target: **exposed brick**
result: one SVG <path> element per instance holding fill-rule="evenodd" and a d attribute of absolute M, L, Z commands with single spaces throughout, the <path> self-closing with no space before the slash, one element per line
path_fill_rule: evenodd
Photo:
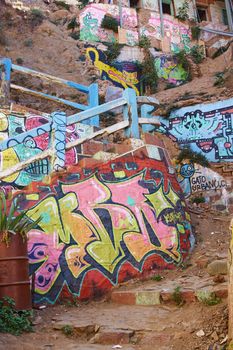
<path fill-rule="evenodd" d="M 228 296 L 228 291 L 227 287 L 223 287 L 222 289 L 215 290 L 214 292 L 217 297 L 222 298 L 227 298 Z"/>
<path fill-rule="evenodd" d="M 154 135 L 150 133 L 146 133 L 142 134 L 142 139 L 144 140 L 145 144 L 147 144 L 156 145 L 156 146 L 164 148 L 165 147 L 163 141 L 159 139 L 160 138 L 156 135 Z"/>
<path fill-rule="evenodd" d="M 120 155 L 123 154 L 130 152 L 133 148 L 132 148 L 131 144 L 127 144 L 121 143 L 123 144 L 117 144 L 109 143 L 104 145 L 104 151 L 107 152 L 116 153 Z"/>
<path fill-rule="evenodd" d="M 79 165 L 80 167 L 85 168 L 94 167 L 99 165 L 103 163 L 102 161 L 94 159 L 95 158 L 84 158 L 80 160 Z"/>
<path fill-rule="evenodd" d="M 182 300 L 188 303 L 197 301 L 196 295 L 194 290 L 181 290 L 181 296 Z M 161 291 L 161 298 L 163 302 L 172 302 L 174 301 L 173 296 L 174 291 Z"/>
<path fill-rule="evenodd" d="M 169 291 L 161 291 L 161 293 L 160 293 L 162 301 L 167 302 L 173 301 L 173 296 L 172 298 L 173 292 Z"/>
<path fill-rule="evenodd" d="M 136 303 L 136 296 L 135 292 L 113 292 L 111 296 L 111 300 L 116 303 L 128 305 L 135 305 Z"/>
<path fill-rule="evenodd" d="M 135 332 L 131 330 L 115 329 L 111 329 L 105 328 L 107 329 L 100 329 L 100 331 L 91 339 L 91 343 L 106 344 L 128 344 L 130 343 L 130 339 L 133 335 L 134 333 Z"/>
<path fill-rule="evenodd" d="M 94 141 L 88 141 L 82 144 L 82 153 L 84 154 L 93 155 L 100 151 L 103 151 L 103 144 L 102 142 Z"/>
<path fill-rule="evenodd" d="M 133 154 L 133 156 L 138 157 L 140 159 L 150 158 L 149 157 L 147 150 L 145 145 L 144 147 L 143 147 L 132 152 Z"/>
<path fill-rule="evenodd" d="M 188 302 L 193 302 L 197 301 L 196 294 L 195 296 L 195 291 L 193 290 L 182 290 L 181 292 L 181 296 L 184 301 L 190 303 Z"/>

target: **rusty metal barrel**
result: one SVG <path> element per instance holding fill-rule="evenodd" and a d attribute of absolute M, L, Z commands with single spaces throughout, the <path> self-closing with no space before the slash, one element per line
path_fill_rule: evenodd
<path fill-rule="evenodd" d="M 27 242 L 23 240 L 21 236 L 19 234 L 15 235 L 13 234 L 8 248 L 4 242 L 0 242 L 0 299 L 7 296 L 13 298 L 15 302 L 15 306 L 17 310 L 28 310 L 32 308 L 31 301 L 31 296 L 29 274 L 29 265 L 27 251 Z"/>

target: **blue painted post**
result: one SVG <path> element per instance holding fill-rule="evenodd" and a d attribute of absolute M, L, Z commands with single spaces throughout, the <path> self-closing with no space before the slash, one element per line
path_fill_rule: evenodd
<path fill-rule="evenodd" d="M 11 60 L 8 58 L 0 58 L 0 107 L 9 107 L 10 103 L 10 85 L 11 69 L 12 63 L 11 65 Z"/>
<path fill-rule="evenodd" d="M 139 131 L 138 113 L 136 92 L 132 89 L 129 89 L 129 88 L 124 91 L 123 96 L 127 101 L 127 105 L 123 107 L 123 112 L 124 120 L 129 120 L 130 125 L 129 126 L 125 131 L 125 136 L 128 137 L 136 138 L 140 138 Z"/>
<path fill-rule="evenodd" d="M 99 84 L 94 83 L 89 86 L 88 103 L 88 107 L 90 108 L 95 107 L 99 105 L 98 85 Z M 99 127 L 99 115 L 97 115 L 85 121 L 82 122 L 85 124 L 86 124 L 94 126 Z"/>
<path fill-rule="evenodd" d="M 60 171 L 64 169 L 65 167 L 65 156 L 66 136 L 66 123 L 67 119 L 66 114 L 65 112 L 57 111 L 51 114 L 53 120 L 54 138 L 53 143 L 53 147 L 55 151 L 55 157 L 53 167 L 54 171 Z"/>
<path fill-rule="evenodd" d="M 152 117 L 151 114 L 154 110 L 155 109 L 154 106 L 145 104 L 144 103 L 141 107 L 141 117 L 144 118 L 148 118 Z M 143 124 L 142 127 L 143 132 L 149 132 L 155 129 L 154 125 L 148 124 Z"/>

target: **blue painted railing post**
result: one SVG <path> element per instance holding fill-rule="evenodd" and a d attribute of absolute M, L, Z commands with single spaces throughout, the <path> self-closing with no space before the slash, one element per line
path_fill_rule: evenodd
<path fill-rule="evenodd" d="M 11 65 L 11 60 L 8 58 L 0 58 L 0 107 L 8 107 L 10 104 L 10 85 L 11 69 L 12 63 Z"/>
<path fill-rule="evenodd" d="M 66 135 L 66 124 L 67 121 L 66 112 L 56 111 L 51 114 L 53 121 L 54 136 L 53 143 L 53 148 L 55 152 L 55 156 L 53 166 L 53 170 L 56 171 L 60 171 L 64 169 L 65 167 L 65 157 Z"/>
<path fill-rule="evenodd" d="M 144 118 L 150 118 L 154 116 L 151 116 L 151 114 L 154 110 L 155 109 L 154 106 L 146 104 L 143 104 L 141 107 L 141 117 Z M 143 126 L 142 124 L 142 128 L 143 132 L 149 132 L 151 131 L 155 128 L 154 125 L 148 124 L 144 124 Z"/>
<path fill-rule="evenodd" d="M 139 131 L 138 111 L 137 106 L 137 99 L 136 92 L 132 89 L 129 89 L 129 88 L 124 91 L 123 96 L 127 101 L 127 105 L 123 107 L 123 112 L 124 120 L 129 120 L 129 126 L 125 131 L 125 136 L 128 137 L 136 138 L 140 138 Z"/>
<path fill-rule="evenodd" d="M 94 83 L 89 86 L 88 103 L 88 107 L 90 108 L 95 107 L 99 105 L 99 99 L 98 88 L 98 84 Z M 94 126 L 99 127 L 99 115 L 97 115 L 89 119 L 88 120 L 83 122 L 83 123 Z"/>

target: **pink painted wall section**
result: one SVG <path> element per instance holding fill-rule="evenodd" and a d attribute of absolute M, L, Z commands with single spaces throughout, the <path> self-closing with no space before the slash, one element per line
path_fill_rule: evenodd
<path fill-rule="evenodd" d="M 66 173 L 53 176 L 50 182 L 32 183 L 29 189 L 20 192 L 22 197 L 21 204 L 22 208 L 29 208 L 28 215 L 32 220 L 42 217 L 38 227 L 29 233 L 28 250 L 30 265 L 30 275 L 34 277 L 34 302 L 54 304 L 58 299 L 71 296 L 83 300 L 101 296 L 117 284 L 135 277 L 139 278 L 147 275 L 155 269 L 171 269 L 180 264 L 189 252 L 192 241 L 190 218 L 183 199 L 181 190 L 174 174 L 169 173 L 168 161 L 145 158 L 143 160 L 134 156 L 124 156 L 108 163 L 96 166 L 86 163 L 82 166 L 76 165 L 68 169 Z M 162 151 L 158 149 L 158 154 Z"/>
<path fill-rule="evenodd" d="M 190 50 L 191 36 L 191 32 L 189 26 L 169 15 L 164 15 L 164 21 L 163 19 L 164 27 L 164 38 L 162 38 L 161 33 L 161 22 L 159 13 L 155 12 L 151 12 L 150 17 L 147 24 L 140 28 L 140 35 L 144 35 L 152 39 L 156 39 L 164 42 L 164 44 L 166 40 L 169 51 L 176 53 L 181 49 L 183 49 L 187 52 L 191 51 Z"/>
<path fill-rule="evenodd" d="M 101 24 L 103 19 L 105 15 L 109 15 L 113 17 L 119 21 L 119 6 L 115 5 L 99 4 L 92 4 L 87 6 L 81 11 L 79 19 L 80 23 L 80 39 L 84 41 L 95 42 L 112 42 L 117 41 L 118 35 L 111 30 L 101 28 Z M 138 24 L 136 10 L 132 8 L 122 7 L 122 16 L 123 28 L 125 29 L 125 33 L 124 33 L 127 45 L 135 45 L 138 40 L 138 33 L 136 29 Z"/>

